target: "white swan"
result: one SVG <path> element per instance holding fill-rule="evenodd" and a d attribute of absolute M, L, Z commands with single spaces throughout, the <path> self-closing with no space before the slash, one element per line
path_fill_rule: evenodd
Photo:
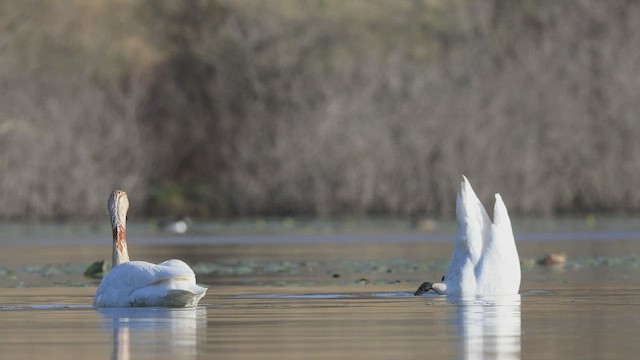
<path fill-rule="evenodd" d="M 432 289 L 439 294 L 460 296 L 477 295 L 505 295 L 518 294 L 521 278 L 519 258 L 507 209 L 499 194 L 495 194 L 494 219 L 492 224 L 486 211 L 474 192 L 468 180 L 463 176 L 460 191 L 457 196 L 456 207 L 457 229 L 453 252 L 445 275 L 440 283 L 424 282 L 414 294 L 419 295 Z"/>
<path fill-rule="evenodd" d="M 108 203 L 113 235 L 113 268 L 104 278 L 98 288 L 94 300 L 94 306 L 103 307 L 157 306 L 164 307 L 195 307 L 208 289 L 196 285 L 194 273 L 188 265 L 182 261 L 173 259 L 157 264 L 141 261 L 129 261 L 126 239 L 126 222 L 129 205 L 128 197 L 124 191 L 116 190 L 111 193 Z"/>

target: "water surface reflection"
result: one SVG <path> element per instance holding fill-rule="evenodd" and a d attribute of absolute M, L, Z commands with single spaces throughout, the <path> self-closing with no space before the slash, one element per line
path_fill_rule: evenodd
<path fill-rule="evenodd" d="M 448 299 L 447 301 L 456 305 L 456 315 L 454 319 L 463 341 L 463 353 L 465 359 L 499 358 L 504 359 L 520 359 L 521 349 L 521 302 L 520 295 L 510 295 L 512 296 L 488 297 L 473 299 Z"/>
<path fill-rule="evenodd" d="M 97 309 L 103 320 L 103 325 L 111 329 L 113 334 L 113 346 L 112 359 L 120 359 L 139 358 L 143 356 L 154 358 L 159 356 L 186 359 L 191 358 L 195 359 L 199 349 L 203 348 L 206 343 L 206 307 L 188 309 L 148 308 L 101 308 Z"/>

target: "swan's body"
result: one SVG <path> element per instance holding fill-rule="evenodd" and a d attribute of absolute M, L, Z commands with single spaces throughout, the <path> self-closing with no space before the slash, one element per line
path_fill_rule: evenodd
<path fill-rule="evenodd" d="M 492 223 L 490 219 L 465 176 L 458 194 L 456 204 L 457 232 L 452 256 L 442 282 L 438 283 L 424 282 L 416 292 L 417 296 L 431 289 L 440 294 L 459 296 L 478 295 L 509 295 L 518 293 L 521 279 L 519 259 L 507 210 L 499 194 L 495 194 L 494 219 Z"/>
<path fill-rule="evenodd" d="M 126 215 L 129 205 L 126 193 L 116 190 L 110 196 L 108 205 L 111 219 L 113 234 L 113 269 L 105 276 L 97 290 L 93 306 L 104 307 L 157 306 L 168 307 L 194 307 L 204 295 L 207 289 L 196 284 L 195 275 L 189 266 L 182 261 L 173 259 L 157 264 L 141 261 L 129 261 L 126 239 Z"/>
<path fill-rule="evenodd" d="M 145 261 L 132 261 L 121 264 L 112 269 L 102 281 L 96 293 L 94 305 L 101 307 L 157 306 L 172 307 L 195 307 L 207 290 L 195 284 L 195 275 L 186 263 L 173 259 L 156 265 Z"/>

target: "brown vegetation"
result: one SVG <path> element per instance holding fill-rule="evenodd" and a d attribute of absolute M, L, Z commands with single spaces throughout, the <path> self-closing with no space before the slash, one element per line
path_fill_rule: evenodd
<path fill-rule="evenodd" d="M 249 1 L 203 0 L 167 1 L 22 1 L 0 0 L 0 218 L 59 218 L 103 215 L 106 196 L 115 188 L 124 188 L 136 204 L 148 204 L 135 212 L 213 216 L 298 214 L 315 215 L 368 214 L 451 214 L 461 173 L 468 175 L 483 200 L 500 190 L 512 212 L 546 214 L 581 211 L 640 211 L 640 120 L 640 50 L 640 4 L 624 1 L 423 1 Z"/>

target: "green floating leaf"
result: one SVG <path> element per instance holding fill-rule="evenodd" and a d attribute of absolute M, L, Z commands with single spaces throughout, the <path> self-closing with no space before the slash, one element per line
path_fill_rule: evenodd
<path fill-rule="evenodd" d="M 294 274 L 298 273 L 300 268 L 304 267 L 303 263 L 285 261 L 281 262 L 269 262 L 261 263 L 249 260 L 247 261 L 234 261 L 222 263 L 211 263 L 203 262 L 195 264 L 192 268 L 196 274 L 238 275 L 246 275 L 256 273 L 277 274 L 281 273 Z M 316 264 L 311 263 L 314 267 Z"/>
<path fill-rule="evenodd" d="M 53 282 L 53 285 L 59 287 L 85 287 L 89 284 L 86 284 L 86 283 L 74 280 L 65 280 L 67 281 L 57 282 Z"/>
<path fill-rule="evenodd" d="M 250 266 L 248 266 L 242 265 L 244 266 L 239 266 L 235 268 L 232 269 L 233 272 L 230 274 L 237 275 L 246 275 L 251 274 L 254 272 L 254 268 Z"/>
<path fill-rule="evenodd" d="M 28 273 L 38 274 L 43 277 L 49 277 L 65 275 L 74 275 L 83 273 L 85 266 L 84 264 L 31 264 L 33 265 L 28 265 L 22 268 L 22 271 Z"/>
<path fill-rule="evenodd" d="M 0 277 L 3 277 L 11 279 L 15 279 L 16 277 L 15 273 L 10 269 L 2 266 L 0 266 Z"/>

